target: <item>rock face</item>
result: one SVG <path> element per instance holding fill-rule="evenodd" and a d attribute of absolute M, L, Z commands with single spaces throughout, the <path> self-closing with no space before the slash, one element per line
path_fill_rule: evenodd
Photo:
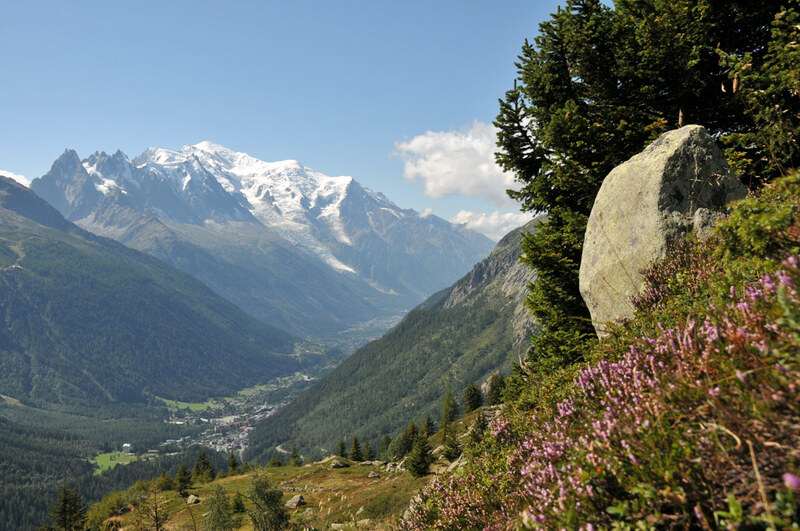
<path fill-rule="evenodd" d="M 746 189 L 729 168 L 722 154 L 704 127 L 692 125 L 665 133 L 639 154 L 612 170 L 603 182 L 592 209 L 586 232 L 580 270 L 580 291 L 589 309 L 598 334 L 604 336 L 606 323 L 633 316 L 632 298 L 640 292 L 643 282 L 640 272 L 653 261 L 664 256 L 669 244 L 692 229 L 703 238 L 729 202 L 746 196 Z"/>

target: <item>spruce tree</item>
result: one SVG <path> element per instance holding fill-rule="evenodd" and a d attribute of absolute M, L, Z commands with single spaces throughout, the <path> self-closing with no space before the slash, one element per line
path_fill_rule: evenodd
<path fill-rule="evenodd" d="M 244 499 L 241 493 L 237 492 L 234 496 L 231 503 L 231 509 L 234 514 L 240 514 L 245 512 L 246 508 L 245 509 Z"/>
<path fill-rule="evenodd" d="M 521 203 L 522 211 L 547 212 L 547 220 L 539 224 L 536 232 L 524 235 L 522 261 L 538 272 L 525 302 L 541 326 L 533 337 L 530 357 L 544 372 L 584 358 L 589 339 L 595 336 L 589 313 L 578 290 L 578 274 L 587 220 L 599 187 L 610 170 L 639 152 L 662 132 L 689 123 L 703 124 L 712 135 L 753 130 L 754 124 L 730 90 L 723 92 L 720 87 L 731 82 L 715 48 L 740 58 L 749 52 L 757 65 L 768 49 L 769 34 L 766 30 L 783 0 L 764 0 L 756 4 L 749 0 L 617 0 L 611 8 L 600 0 L 567 0 L 564 7 L 541 25 L 534 43 L 525 42 L 518 62 L 518 78 L 503 99 L 495 125 L 499 128 L 497 162 L 521 183 L 521 188 L 508 194 Z"/>
<path fill-rule="evenodd" d="M 191 486 L 191 478 L 189 474 L 187 465 L 182 461 L 175 476 L 175 483 L 176 489 L 181 496 L 186 497 L 188 494 L 188 490 Z"/>
<path fill-rule="evenodd" d="M 484 433 L 488 426 L 486 419 L 482 412 L 479 412 L 476 418 L 471 427 L 470 432 L 470 441 L 475 445 L 479 444 L 483 439 Z"/>
<path fill-rule="evenodd" d="M 430 414 L 428 414 L 425 420 L 422 424 L 422 432 L 429 436 L 430 436 L 436 433 L 436 426 Z"/>
<path fill-rule="evenodd" d="M 370 444 L 368 441 L 365 441 L 363 447 L 363 456 L 365 461 L 369 461 L 373 460 L 374 456 L 374 453 Z"/>
<path fill-rule="evenodd" d="M 349 453 L 349 457 L 351 460 L 359 462 L 363 460 L 363 456 L 360 444 L 359 443 L 357 437 L 354 437 Z"/>
<path fill-rule="evenodd" d="M 454 421 L 458 416 L 458 405 L 451 391 L 448 390 L 443 400 L 441 411 L 440 430 L 441 430 L 448 424 Z"/>
<path fill-rule="evenodd" d="M 246 491 L 246 495 L 254 507 L 249 513 L 255 531 L 271 531 L 285 528 L 289 521 L 289 515 L 282 502 L 282 490 L 273 489 L 266 474 L 256 474 L 251 479 Z"/>
<path fill-rule="evenodd" d="M 489 389 L 487 395 L 486 403 L 489 405 L 494 405 L 502 403 L 502 394 L 505 387 L 505 383 L 503 378 L 499 374 L 495 373 L 490 377 L 489 384 Z"/>
<path fill-rule="evenodd" d="M 230 452 L 228 459 L 228 475 L 234 475 L 238 472 L 239 466 L 239 461 L 237 457 L 234 452 Z"/>
<path fill-rule="evenodd" d="M 390 452 L 390 446 L 392 441 L 389 435 L 385 434 L 382 438 L 378 453 L 378 458 L 382 460 L 387 461 L 391 460 Z"/>
<path fill-rule="evenodd" d="M 135 518 L 138 529 L 144 529 L 156 531 L 162 531 L 172 516 L 168 509 L 169 501 L 164 493 L 153 482 L 148 490 L 143 502 L 139 504 L 138 511 Z"/>
<path fill-rule="evenodd" d="M 296 444 L 293 444 L 287 465 L 296 467 L 301 465 L 303 460 L 298 451 Z"/>
<path fill-rule="evenodd" d="M 204 483 L 212 481 L 215 476 L 215 471 L 212 463 L 206 453 L 205 448 L 199 452 L 199 453 L 196 459 L 192 473 L 192 481 L 195 483 Z"/>
<path fill-rule="evenodd" d="M 405 432 L 411 443 L 412 444 L 417 435 L 418 435 L 419 431 L 416 425 L 412 420 L 407 427 L 406 431 Z"/>
<path fill-rule="evenodd" d="M 405 464 L 408 471 L 416 477 L 420 477 L 429 473 L 429 466 L 435 462 L 426 436 L 419 434 L 414 441 L 412 449 L 407 458 Z"/>
<path fill-rule="evenodd" d="M 204 503 L 206 514 L 202 529 L 210 531 L 231 531 L 236 528 L 232 509 L 224 492 L 220 484 L 216 484 L 211 496 Z"/>
<path fill-rule="evenodd" d="M 456 437 L 455 428 L 454 424 L 449 424 L 444 427 L 443 432 L 444 457 L 450 461 L 454 461 L 462 454 L 462 448 Z"/>
<path fill-rule="evenodd" d="M 469 413 L 482 406 L 483 401 L 481 389 L 474 383 L 470 383 L 465 389 L 463 398 L 464 404 L 464 414 Z"/>
<path fill-rule="evenodd" d="M 66 482 L 64 481 L 48 511 L 48 516 L 55 522 L 56 526 L 45 526 L 44 529 L 55 529 L 67 531 L 79 530 L 83 530 L 87 520 L 87 508 L 79 492 L 73 487 L 67 486 Z"/>
<path fill-rule="evenodd" d="M 339 457 L 346 457 L 346 445 L 344 437 L 342 437 L 339 442 L 338 447 L 338 449 L 337 453 Z"/>

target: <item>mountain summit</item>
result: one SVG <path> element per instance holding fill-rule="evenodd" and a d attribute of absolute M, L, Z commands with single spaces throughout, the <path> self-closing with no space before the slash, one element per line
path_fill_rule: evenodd
<path fill-rule="evenodd" d="M 329 177 L 292 160 L 267 162 L 210 142 L 201 142 L 175 151 L 152 147 L 131 161 L 121 150 L 111 155 L 98 151 L 82 161 L 73 150 L 64 151 L 46 175 L 33 181 L 30 188 L 57 208 L 69 220 L 86 229 L 154 255 L 186 271 L 261 320 L 299 335 L 317 338 L 378 333 L 427 296 L 457 279 L 491 250 L 493 244 L 488 238 L 434 216 L 422 216 L 412 209 L 401 209 L 380 193 L 373 192 L 347 176 Z"/>

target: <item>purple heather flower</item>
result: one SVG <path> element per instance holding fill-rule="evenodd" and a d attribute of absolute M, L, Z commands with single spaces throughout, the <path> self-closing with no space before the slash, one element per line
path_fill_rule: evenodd
<path fill-rule="evenodd" d="M 694 508 L 694 513 L 697 519 L 701 521 L 703 521 L 703 517 L 702 513 L 699 508 L 700 507 L 696 505 Z"/>
<path fill-rule="evenodd" d="M 782 478 L 786 486 L 790 489 L 796 492 L 800 492 L 800 477 L 794 474 L 790 473 L 784 473 Z"/>
<path fill-rule="evenodd" d="M 721 392 L 720 388 L 718 386 L 708 390 L 709 395 L 710 395 L 713 397 L 718 397 Z"/>
<path fill-rule="evenodd" d="M 746 381 L 746 374 L 739 370 L 736 370 L 736 377 L 743 383 L 747 382 Z"/>

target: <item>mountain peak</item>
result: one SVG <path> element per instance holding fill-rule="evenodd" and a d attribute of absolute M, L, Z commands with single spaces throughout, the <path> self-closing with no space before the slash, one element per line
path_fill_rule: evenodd
<path fill-rule="evenodd" d="M 219 144 L 214 143 L 210 141 L 202 141 L 196 144 L 184 146 L 180 151 L 187 151 L 196 150 L 209 152 L 216 153 L 220 152 L 233 153 L 233 150 Z"/>

